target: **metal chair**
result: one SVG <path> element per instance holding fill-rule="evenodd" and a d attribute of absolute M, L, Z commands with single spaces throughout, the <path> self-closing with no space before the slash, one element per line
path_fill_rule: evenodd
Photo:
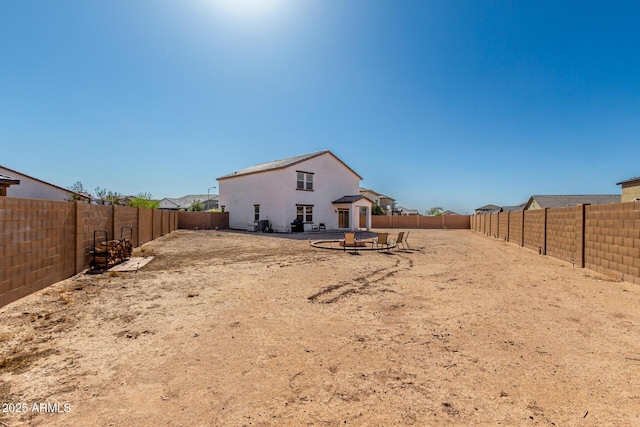
<path fill-rule="evenodd" d="M 376 250 L 379 250 L 381 246 L 382 247 L 386 247 L 387 253 L 389 250 L 390 246 L 390 242 L 388 237 L 388 233 L 379 233 L 375 240 L 374 239 L 373 243 L 376 247 Z"/>
<path fill-rule="evenodd" d="M 350 247 L 354 248 L 355 253 L 357 253 L 357 243 L 355 237 L 355 233 L 353 232 L 345 232 L 344 235 L 345 237 L 342 243 L 343 243 L 343 251 L 346 251 L 346 247 Z"/>

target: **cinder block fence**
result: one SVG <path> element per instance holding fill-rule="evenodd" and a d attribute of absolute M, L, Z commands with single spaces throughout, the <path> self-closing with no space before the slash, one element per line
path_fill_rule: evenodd
<path fill-rule="evenodd" d="M 471 230 L 478 232 L 534 250 L 544 255 L 548 255 L 572 263 L 577 267 L 585 267 L 606 274 L 615 276 L 631 283 L 640 284 L 640 202 L 602 205 L 578 205 L 572 207 L 476 215 L 471 217 Z"/>
<path fill-rule="evenodd" d="M 176 230 L 181 221 L 187 224 L 199 224 L 201 229 L 212 228 L 207 225 L 228 228 L 228 214 L 179 212 L 114 206 L 93 205 L 76 202 L 60 202 L 0 197 L 0 307 L 87 269 L 95 230 L 107 230 L 109 239 L 131 238 L 136 247 Z M 191 219 L 194 214 L 198 220 Z"/>

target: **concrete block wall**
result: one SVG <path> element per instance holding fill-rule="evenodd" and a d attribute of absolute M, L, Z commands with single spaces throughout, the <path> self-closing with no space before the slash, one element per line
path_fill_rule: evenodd
<path fill-rule="evenodd" d="M 628 282 L 640 284 L 640 202 L 625 203 L 593 206 L 585 205 L 564 208 L 548 209 L 509 213 L 509 241 L 541 253 L 572 263 L 577 267 L 585 267 L 606 274 L 611 275 Z M 490 223 L 495 221 L 495 214 L 484 214 L 471 219 L 472 230 L 489 235 L 484 231 L 491 228 Z M 504 220 L 502 215 L 500 221 Z"/>
<path fill-rule="evenodd" d="M 73 232 L 75 224 L 75 208 L 73 204 L 46 201 L 0 197 L 0 307 L 43 288 L 55 282 L 74 274 L 74 251 L 75 241 Z"/>
<path fill-rule="evenodd" d="M 153 224 L 152 220 L 153 216 L 153 210 L 145 209 L 140 209 L 138 215 L 138 238 L 139 246 L 153 240 Z"/>
<path fill-rule="evenodd" d="M 545 234 L 546 224 L 546 209 L 539 210 L 524 211 L 524 247 L 540 252 L 542 254 L 546 254 Z"/>
<path fill-rule="evenodd" d="M 161 230 L 162 235 L 167 235 L 170 231 L 170 221 L 172 212 L 170 211 L 160 211 L 162 214 L 162 232 Z"/>
<path fill-rule="evenodd" d="M 162 217 L 163 211 L 156 210 L 152 210 L 152 239 L 154 240 L 162 236 Z"/>
<path fill-rule="evenodd" d="M 123 226 L 131 227 L 133 231 L 133 241 L 136 246 L 151 240 L 154 211 L 145 209 L 85 204 L 78 202 L 61 202 L 0 197 L 0 307 L 54 283 L 72 276 L 88 268 L 89 252 L 93 248 L 95 230 L 107 230 L 109 239 L 120 238 L 120 231 Z M 177 213 L 167 211 L 165 226 L 161 232 L 169 233 L 177 228 Z M 162 214 L 156 217 L 162 220 Z M 105 237 L 99 235 L 100 241 Z"/>
<path fill-rule="evenodd" d="M 490 232 L 490 226 L 491 216 L 489 215 L 482 215 L 481 217 L 480 232 L 483 234 L 488 236 Z"/>
<path fill-rule="evenodd" d="M 115 207 L 114 212 L 114 223 L 113 238 L 119 239 L 122 238 L 130 238 L 130 234 L 133 243 L 136 247 L 140 245 L 138 234 L 138 208 L 126 207 Z"/>
<path fill-rule="evenodd" d="M 200 229 L 209 230 L 218 228 L 219 229 L 224 229 L 229 228 L 229 212 L 176 212 L 178 228 L 183 229 Z"/>
<path fill-rule="evenodd" d="M 578 224 L 581 220 L 582 206 L 571 207 L 552 209 L 547 210 L 546 249 L 547 255 L 569 262 L 574 262 L 579 258 L 580 254 L 578 247 L 581 239 L 578 235 L 579 228 Z"/>
<path fill-rule="evenodd" d="M 524 236 L 523 232 L 524 218 L 524 211 L 517 211 L 513 212 L 509 212 L 509 236 L 508 241 L 515 243 L 521 246 L 525 245 L 524 244 Z"/>
<path fill-rule="evenodd" d="M 493 213 L 495 214 L 490 214 L 490 224 L 489 235 L 496 237 L 498 236 L 499 228 L 499 214 L 497 213 Z"/>
<path fill-rule="evenodd" d="M 113 206 L 95 205 L 79 203 L 76 205 L 77 211 L 77 226 L 75 235 L 77 240 L 76 261 L 76 270 L 74 274 L 80 272 L 88 266 L 89 258 L 89 252 L 93 249 L 95 231 L 100 230 L 106 230 L 108 233 L 108 238 L 113 240 L 113 229 L 114 211 Z M 102 241 L 104 234 L 96 234 L 97 241 Z"/>
<path fill-rule="evenodd" d="M 371 227 L 375 229 L 395 228 L 398 229 L 470 229 L 471 225 L 471 220 L 470 216 L 464 215 L 451 215 L 431 216 L 411 215 L 399 216 L 377 215 L 371 215 Z M 360 216 L 360 224 L 366 224 L 365 216 Z"/>
<path fill-rule="evenodd" d="M 585 253 L 585 267 L 607 274 L 611 274 L 623 280 L 640 284 L 640 202 L 635 202 L 609 205 L 586 206 L 585 217 L 585 233 L 584 237 Z"/>
<path fill-rule="evenodd" d="M 503 240 L 508 241 L 509 237 L 509 222 L 510 218 L 509 216 L 509 212 L 499 212 L 498 215 L 498 231 L 497 238 Z"/>

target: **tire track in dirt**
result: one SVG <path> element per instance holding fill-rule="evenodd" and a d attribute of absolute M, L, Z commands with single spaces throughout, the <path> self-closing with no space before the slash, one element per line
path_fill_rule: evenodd
<path fill-rule="evenodd" d="M 315 303 L 331 304 L 339 301 L 344 298 L 354 295 L 369 293 L 373 290 L 378 290 L 379 293 L 385 291 L 378 288 L 388 279 L 401 271 L 407 271 L 413 268 L 413 260 L 406 256 L 396 254 L 397 258 L 394 266 L 377 269 L 367 274 L 357 277 L 350 281 L 342 282 L 328 286 L 307 298 L 309 301 Z"/>

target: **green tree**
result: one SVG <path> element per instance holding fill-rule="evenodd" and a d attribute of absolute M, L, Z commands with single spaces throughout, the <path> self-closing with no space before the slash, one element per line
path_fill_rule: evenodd
<path fill-rule="evenodd" d="M 134 198 L 129 202 L 129 206 L 139 208 L 154 209 L 158 209 L 160 202 L 156 200 L 152 200 L 152 195 L 149 193 L 140 193 Z"/>
<path fill-rule="evenodd" d="M 82 194 L 91 197 L 91 194 L 86 190 L 81 181 L 77 181 L 76 183 L 68 187 L 68 189 L 76 193 Z M 73 194 L 67 199 L 70 201 L 74 201 L 81 200 L 81 199 L 77 194 Z"/>
<path fill-rule="evenodd" d="M 442 207 L 431 207 L 426 213 L 427 216 L 440 216 L 443 214 L 444 210 Z"/>
<path fill-rule="evenodd" d="M 379 205 L 375 204 L 372 207 L 372 215 L 386 215 L 386 213 Z"/>
<path fill-rule="evenodd" d="M 198 200 L 194 201 L 188 211 L 203 211 L 204 209 L 204 204 L 202 201 Z"/>
<path fill-rule="evenodd" d="M 104 204 L 106 199 L 107 194 L 107 190 L 100 187 L 96 187 L 94 191 L 95 197 L 99 204 Z"/>

